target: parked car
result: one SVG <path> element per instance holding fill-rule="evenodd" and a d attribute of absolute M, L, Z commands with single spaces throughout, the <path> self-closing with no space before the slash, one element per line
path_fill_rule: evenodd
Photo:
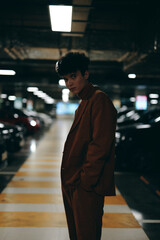
<path fill-rule="evenodd" d="M 41 125 L 41 126 L 45 127 L 49 127 L 53 122 L 52 118 L 48 115 L 44 113 L 38 112 L 31 110 L 33 111 L 23 110 L 24 114 L 28 115 L 28 116 L 36 118 L 40 121 Z"/>
<path fill-rule="evenodd" d="M 40 126 L 40 124 L 38 120 L 36 118 L 30 117 L 25 114 L 21 110 L 12 108 L 2 108 L 4 109 L 0 109 L 0 120 L 6 122 L 6 123 L 10 123 L 16 125 L 18 125 L 26 129 L 26 133 L 33 133 L 39 130 Z"/>
<path fill-rule="evenodd" d="M 119 114 L 118 119 L 117 117 L 117 122 L 118 126 L 126 125 L 127 124 L 131 124 L 135 122 L 135 121 L 139 121 L 141 116 L 143 115 L 144 111 L 145 110 L 139 110 L 133 109 L 131 110 L 131 109 L 127 111 L 127 109 L 123 114 Z"/>
<path fill-rule="evenodd" d="M 8 152 L 14 152 L 19 150 L 24 144 L 25 143 L 24 136 L 23 128 L 19 126 L 15 125 L 7 124 L 1 121 L 0 122 L 0 131 L 1 135 L 3 138 L 5 142 L 6 148 Z"/>
<path fill-rule="evenodd" d="M 159 141 L 160 131 L 160 112 L 156 114 L 154 110 L 153 115 L 146 113 L 144 118 L 146 123 L 141 123 L 137 122 L 133 124 L 122 126 L 117 128 L 116 133 L 116 168 L 119 169 L 149 171 L 152 169 L 158 169 L 158 165 L 160 168 L 159 153 L 160 145 Z"/>
<path fill-rule="evenodd" d="M 6 148 L 5 142 L 1 134 L 1 131 L 0 133 L 0 170 L 6 166 L 7 166 L 7 158 L 8 154 Z"/>
<path fill-rule="evenodd" d="M 122 126 L 130 124 L 139 123 L 137 122 L 142 123 L 147 123 L 152 119 L 157 116 L 159 116 L 160 110 L 160 108 L 158 107 L 154 107 L 156 108 L 151 108 L 147 110 L 139 110 L 133 109 L 129 111 L 124 114 L 123 114 L 119 117 L 118 117 L 117 121 L 117 125 L 120 126 Z"/>

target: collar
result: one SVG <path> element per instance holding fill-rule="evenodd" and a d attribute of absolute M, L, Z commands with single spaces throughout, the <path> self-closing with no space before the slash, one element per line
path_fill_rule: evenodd
<path fill-rule="evenodd" d="M 85 85 L 85 86 L 78 95 L 79 98 L 83 100 L 88 100 L 93 94 L 97 89 L 98 88 L 94 87 L 90 82 Z"/>

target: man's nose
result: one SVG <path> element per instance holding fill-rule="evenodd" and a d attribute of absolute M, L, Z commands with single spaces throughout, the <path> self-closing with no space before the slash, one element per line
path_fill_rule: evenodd
<path fill-rule="evenodd" d="M 72 86 L 73 82 L 72 79 L 68 79 L 68 85 L 69 87 Z"/>

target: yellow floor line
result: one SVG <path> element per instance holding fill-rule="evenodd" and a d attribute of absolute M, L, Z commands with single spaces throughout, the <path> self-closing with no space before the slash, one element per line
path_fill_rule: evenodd
<path fill-rule="evenodd" d="M 28 163 L 32 163 L 37 162 L 35 163 L 39 162 L 37 163 L 46 162 L 57 162 L 61 163 L 61 160 L 59 159 L 53 159 L 55 158 L 51 159 L 40 159 L 36 158 L 38 159 L 33 159 L 35 160 L 31 159 L 26 160 L 27 165 Z"/>
<path fill-rule="evenodd" d="M 115 204 L 127 205 L 127 204 L 123 197 L 121 196 L 123 195 L 115 195 L 117 196 L 109 197 L 105 197 L 104 205 L 105 204 L 112 204 L 117 205 Z"/>
<path fill-rule="evenodd" d="M 1 215 L 0 222 L 0 227 L 67 227 L 65 213 L 61 213 L 39 212 L 0 212 L 0 217 Z M 140 228 L 140 226 L 131 213 L 105 213 L 103 217 L 103 228 Z"/>
<path fill-rule="evenodd" d="M 6 186 L 11 187 L 20 187 L 35 188 L 56 188 L 61 186 L 60 182 L 55 182 L 57 181 L 53 182 L 47 181 L 46 182 L 36 181 L 12 181 Z"/>
<path fill-rule="evenodd" d="M 63 203 L 61 194 L 38 194 L 30 193 L 32 194 L 24 193 L 2 193 L 0 195 L 0 203 L 45 203 L 52 204 L 50 203 L 58 204 Z M 105 204 L 114 205 L 126 205 L 126 203 L 120 194 L 115 197 L 106 197 L 105 200 Z"/>
<path fill-rule="evenodd" d="M 34 194 L 30 193 L 32 194 L 25 193 L 27 194 L 21 193 L 16 193 L 18 194 L 10 193 L 3 193 L 1 194 L 0 195 L 0 203 L 37 203 L 44 204 L 42 203 L 49 204 L 63 204 L 62 196 L 59 194 Z"/>
<path fill-rule="evenodd" d="M 40 177 L 55 177 L 60 176 L 60 172 L 31 172 L 27 171 L 29 172 L 18 172 L 14 175 L 17 176 L 26 176 L 31 177 L 29 176 L 34 176 L 37 177 L 35 176 Z"/>
<path fill-rule="evenodd" d="M 30 168 L 34 169 L 39 168 L 60 168 L 60 166 L 58 165 L 49 165 L 35 164 L 36 165 L 32 164 L 23 164 L 21 168 Z"/>

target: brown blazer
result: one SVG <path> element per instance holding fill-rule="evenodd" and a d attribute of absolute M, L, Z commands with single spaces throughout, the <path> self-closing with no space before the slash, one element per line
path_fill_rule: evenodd
<path fill-rule="evenodd" d="M 111 101 L 105 93 L 100 90 L 98 90 L 89 83 L 82 92 L 81 96 L 82 100 L 78 108 L 75 113 L 75 118 L 65 143 L 62 162 L 61 171 L 62 186 L 66 188 L 73 187 L 73 188 L 80 184 L 86 191 L 94 191 L 99 194 L 104 195 L 115 195 L 114 172 L 115 143 L 116 118 L 117 112 L 113 105 Z"/>

